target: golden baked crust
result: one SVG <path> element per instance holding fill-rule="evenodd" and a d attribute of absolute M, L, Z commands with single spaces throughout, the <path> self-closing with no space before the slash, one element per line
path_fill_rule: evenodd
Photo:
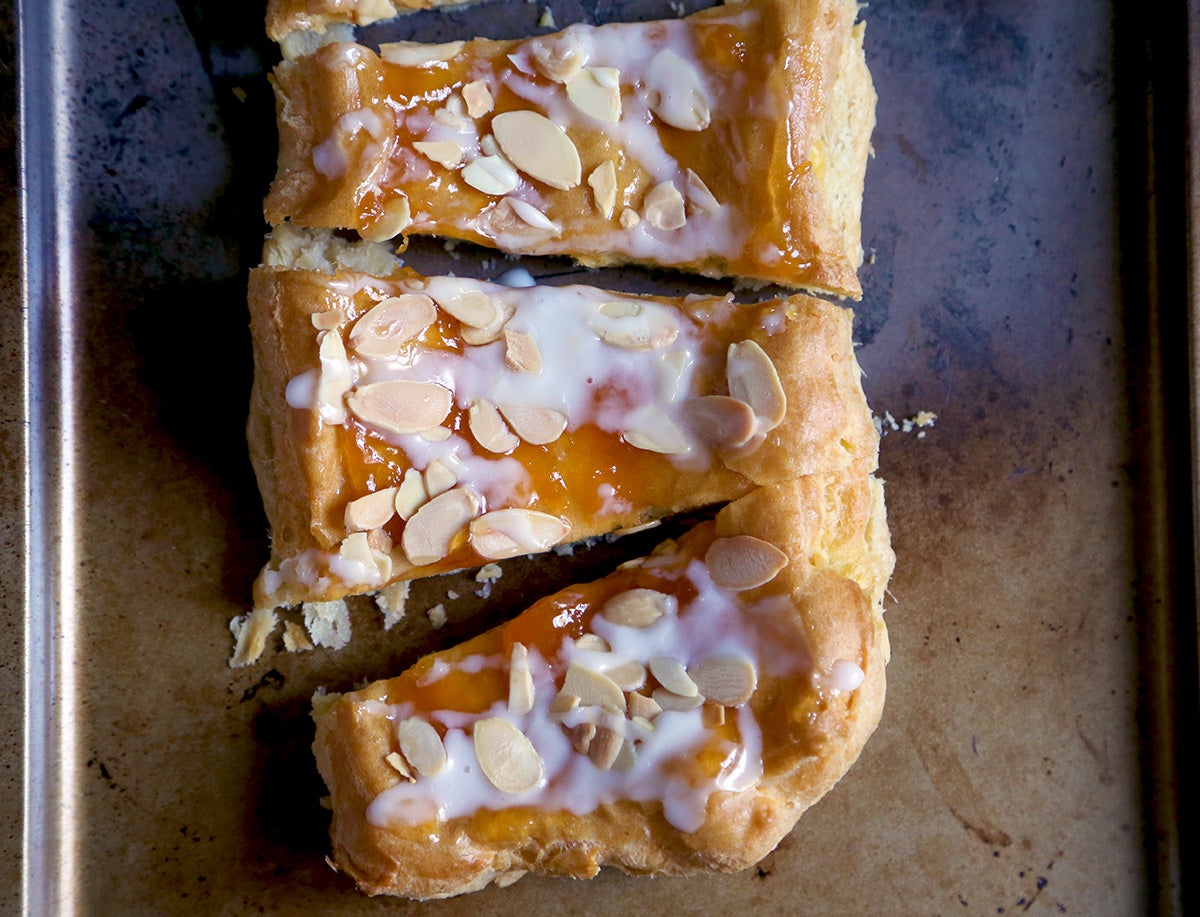
<path fill-rule="evenodd" d="M 332 797 L 333 863 L 368 893 L 440 898 L 514 880 L 527 872 L 589 878 L 607 864 L 641 876 L 744 869 L 765 856 L 852 764 L 881 715 L 888 644 L 880 607 L 854 582 L 819 560 L 841 544 L 851 573 L 891 569 L 885 524 L 859 511 L 869 500 L 828 501 L 825 495 L 869 488 L 862 464 L 838 472 L 756 490 L 681 539 L 595 583 L 543 599 L 508 624 L 456 648 L 425 658 L 404 675 L 340 697 L 315 699 L 315 758 Z M 641 631 L 608 626 L 614 661 L 644 653 L 675 658 L 692 674 L 715 652 L 737 656 L 747 645 L 757 677 L 752 693 L 708 701 L 704 709 L 655 720 L 658 735 L 693 736 L 662 755 L 656 735 L 619 716 L 601 720 L 625 735 L 633 756 L 606 768 L 590 745 L 581 751 L 577 724 L 549 706 L 581 658 L 601 669 L 605 653 L 580 654 L 571 639 L 597 631 L 613 597 L 638 588 L 680 596 L 676 620 L 689 636 L 678 642 L 667 628 L 639 645 Z M 482 792 L 463 769 L 481 769 L 492 750 L 463 743 L 481 720 L 503 718 L 529 736 L 542 762 L 541 783 L 523 793 Z M 716 542 L 748 539 L 780 548 L 788 560 L 774 578 L 755 589 L 706 592 L 704 602 L 689 597 L 712 571 L 697 573 Z M 398 724 L 412 716 L 434 725 L 451 751 L 451 763 L 437 775 L 418 773 L 409 784 L 387 760 L 407 759 Z M 539 669 L 531 712 L 505 712 L 516 643 L 549 665 Z M 564 752 L 555 746 L 560 729 L 573 745 Z M 646 695 L 662 669 L 651 661 Z M 447 706 L 470 713 L 459 717 L 440 712 Z M 719 632 L 714 642 L 696 631 Z"/>
<path fill-rule="evenodd" d="M 332 273 L 263 266 L 251 274 L 249 300 L 256 369 L 248 430 L 251 454 L 272 529 L 272 560 L 255 585 L 256 608 L 378 590 L 388 582 L 477 565 L 651 522 L 670 513 L 728 501 L 760 485 L 843 468 L 856 461 L 873 468 L 878 447 L 853 351 L 849 311 L 802 295 L 745 307 L 714 297 L 636 297 L 583 287 L 515 289 L 457 278 L 422 278 L 408 271 L 384 279 L 342 269 Z M 405 398 L 430 395 L 445 401 L 418 435 L 362 408 L 361 396 L 395 384 Z M 420 336 L 385 349 L 385 356 L 363 355 L 360 330 L 397 302 L 427 309 Z M 465 501 L 440 553 L 413 548 L 418 530 L 410 512 L 451 487 Z M 425 489 L 404 513 L 361 524 L 346 515 L 361 497 L 424 483 Z M 541 534 L 524 534 L 507 549 L 481 546 L 491 521 L 532 523 Z M 452 316 L 461 298 L 497 311 L 497 323 L 482 332 Z M 512 407 L 541 411 L 553 419 L 547 436 L 531 434 Z M 511 363 L 516 345 L 533 348 L 537 371 Z"/>
<path fill-rule="evenodd" d="M 667 22 L 571 27 L 558 34 L 518 42 L 482 40 L 436 46 L 384 45 L 380 56 L 360 45 L 334 42 L 298 60 L 282 62 L 275 72 L 280 138 L 279 168 L 264 208 L 271 224 L 355 229 L 368 238 L 383 239 L 402 233 L 437 234 L 522 253 L 570 255 L 589 265 L 645 263 L 855 297 L 862 292 L 855 272 L 862 259 L 859 218 L 875 101 L 853 0 L 746 0 Z"/>

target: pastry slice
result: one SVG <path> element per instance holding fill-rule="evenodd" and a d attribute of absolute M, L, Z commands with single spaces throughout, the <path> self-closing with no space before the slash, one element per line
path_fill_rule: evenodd
<path fill-rule="evenodd" d="M 601 579 L 542 599 L 509 623 L 455 648 L 426 657 L 400 676 L 348 694 L 314 698 L 316 763 L 331 793 L 333 864 L 367 892 L 431 899 L 513 882 L 528 872 L 585 878 L 609 864 L 639 876 L 743 869 L 765 856 L 852 764 L 881 715 L 888 642 L 878 599 L 892 565 L 879 485 L 859 466 L 754 491 L 683 537 Z"/>
<path fill-rule="evenodd" d="M 435 45 L 385 43 L 378 53 L 353 43 L 331 43 L 300 59 L 282 62 L 275 73 L 280 137 L 279 168 L 264 208 L 270 223 L 351 229 L 377 241 L 402 234 L 435 234 L 521 253 L 569 255 L 590 266 L 634 262 L 859 297 L 861 192 L 876 104 L 853 0 L 745 0 L 666 22 L 570 27 L 557 34 L 520 41 L 479 40 Z"/>
<path fill-rule="evenodd" d="M 390 582 L 475 566 L 653 522 L 667 514 L 732 500 L 759 485 L 876 460 L 877 442 L 852 349 L 850 311 L 802 295 L 748 306 L 715 297 L 669 298 L 623 294 L 587 287 L 514 287 L 463 278 L 419 276 L 403 270 L 391 277 L 266 266 L 252 272 L 249 297 L 256 369 L 248 434 L 254 465 L 272 528 L 272 558 L 254 585 L 256 609 L 376 591 Z"/>

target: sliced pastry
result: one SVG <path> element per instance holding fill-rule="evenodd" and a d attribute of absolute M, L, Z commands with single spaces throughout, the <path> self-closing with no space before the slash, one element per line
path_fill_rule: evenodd
<path fill-rule="evenodd" d="M 331 794 L 333 863 L 368 893 L 426 898 L 447 896 L 514 881 L 528 872 L 585 878 L 609 864 L 640 876 L 744 869 L 766 855 L 853 763 L 881 715 L 888 642 L 878 599 L 892 565 L 880 487 L 858 466 L 752 492 L 683 537 L 601 579 L 542 599 L 509 623 L 454 648 L 426 657 L 404 674 L 352 693 L 314 698 L 316 762 Z"/>
<path fill-rule="evenodd" d="M 388 239 L 403 234 L 434 234 L 520 253 L 569 255 L 590 266 L 634 262 L 859 297 L 861 193 L 876 105 L 853 0 L 745 0 L 665 22 L 570 27 L 556 34 L 519 41 L 471 40 L 429 45 L 402 42 L 382 45 L 378 53 L 355 43 L 335 42 L 279 66 L 275 73 L 280 137 L 279 168 L 264 207 L 270 223 L 357 230 L 366 239 Z"/>
<path fill-rule="evenodd" d="M 652 522 L 668 514 L 731 500 L 760 485 L 876 461 L 877 438 L 862 391 L 848 310 L 801 295 L 753 305 L 737 305 L 728 298 L 635 296 L 583 286 L 522 288 L 456 277 L 424 277 L 402 270 L 390 277 L 266 266 L 252 272 L 249 299 L 256 366 L 248 437 L 272 532 L 272 557 L 255 585 L 256 609 L 374 591 L 397 580 L 470 567 Z"/>

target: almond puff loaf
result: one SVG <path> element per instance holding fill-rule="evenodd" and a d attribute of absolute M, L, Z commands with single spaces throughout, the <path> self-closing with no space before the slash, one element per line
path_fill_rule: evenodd
<path fill-rule="evenodd" d="M 267 27 L 286 57 L 276 70 L 280 164 L 264 208 L 273 228 L 248 289 L 255 365 L 247 439 L 271 528 L 271 558 L 254 585 L 254 612 L 235 623 L 235 665 L 250 664 L 264 649 L 280 605 L 321 613 L 351 594 L 384 597 L 407 581 L 649 526 L 674 513 L 723 504 L 716 517 L 601 578 L 539 599 L 506 624 L 357 691 L 314 696 L 316 764 L 331 793 L 333 865 L 367 893 L 427 899 L 512 883 L 527 873 L 589 877 L 608 864 L 640 876 L 743 869 L 763 858 L 852 764 L 881 716 L 888 645 L 882 601 L 894 563 L 877 465 L 878 441 L 853 350 L 851 311 L 800 293 L 742 305 L 729 296 L 643 296 L 582 285 L 555 287 L 416 273 L 394 254 L 412 234 L 467 240 L 514 254 L 565 254 L 588 266 L 634 263 L 858 299 L 861 197 L 875 102 L 853 1 L 744 0 L 668 22 L 584 26 L 524 41 L 354 44 L 352 29 L 438 0 L 270 0 Z"/>

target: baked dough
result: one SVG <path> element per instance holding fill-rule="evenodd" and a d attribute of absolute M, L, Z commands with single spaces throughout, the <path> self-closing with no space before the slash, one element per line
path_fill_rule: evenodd
<path fill-rule="evenodd" d="M 853 352 L 850 311 L 801 295 L 749 306 L 714 297 L 641 297 L 582 286 L 514 288 L 461 278 L 419 276 L 409 270 L 385 279 L 342 269 L 332 273 L 263 266 L 251 274 L 249 298 L 256 368 L 248 433 L 251 455 L 272 529 L 272 559 L 255 584 L 256 609 L 375 591 L 390 582 L 458 569 L 651 523 L 670 513 L 728 501 L 759 485 L 876 460 L 877 442 Z"/>
<path fill-rule="evenodd" d="M 511 622 L 453 649 L 424 658 L 403 675 L 345 695 L 314 698 L 316 762 L 332 796 L 333 864 L 369 893 L 440 898 L 515 880 L 528 872 L 585 878 L 609 864 L 639 876 L 743 869 L 765 856 L 852 764 L 881 715 L 888 641 L 877 596 L 892 565 L 880 490 L 858 463 L 841 472 L 755 490 L 682 538 L 598 581 L 542 599 Z"/>
<path fill-rule="evenodd" d="M 459 5 L 470 0 L 268 0 L 266 11 L 266 28 L 268 36 L 276 41 L 283 41 L 294 32 L 303 31 L 325 32 L 332 25 L 364 26 L 402 14 L 440 6 Z"/>
<path fill-rule="evenodd" d="M 521 253 L 569 255 L 588 265 L 644 263 L 859 298 L 856 268 L 861 264 L 860 208 L 875 102 L 854 0 L 745 0 L 666 22 L 571 27 L 559 33 L 526 40 L 382 45 L 380 54 L 357 44 L 336 41 L 275 70 L 280 144 L 279 167 L 264 208 L 271 224 L 352 229 L 376 241 L 403 234 L 435 234 Z"/>

